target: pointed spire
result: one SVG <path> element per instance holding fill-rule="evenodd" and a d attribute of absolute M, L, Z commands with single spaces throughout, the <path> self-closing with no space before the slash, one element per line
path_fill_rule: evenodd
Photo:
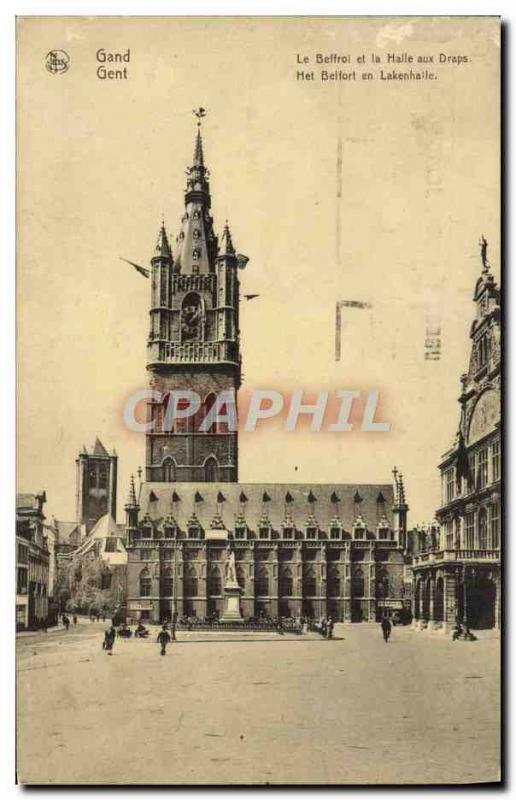
<path fill-rule="evenodd" d="M 92 455 L 96 456 L 108 456 L 108 454 L 105 448 L 98 437 L 96 437 L 96 440 L 94 446 Z"/>
<path fill-rule="evenodd" d="M 221 255 L 235 255 L 235 249 L 232 240 L 231 233 L 229 228 L 228 221 L 226 220 L 222 237 L 221 242 Z"/>
<path fill-rule="evenodd" d="M 155 257 L 167 258 L 172 260 L 172 253 L 165 227 L 164 221 L 163 219 L 158 236 L 157 242 L 155 250 Z"/>
<path fill-rule="evenodd" d="M 177 237 L 176 260 L 175 264 L 176 270 L 185 274 L 209 273 L 214 270 L 215 260 L 218 253 L 218 241 L 213 229 L 213 220 L 210 213 L 211 199 L 210 195 L 209 172 L 205 165 L 202 139 L 200 129 L 201 120 L 206 114 L 205 109 L 200 108 L 193 111 L 198 120 L 198 126 L 195 139 L 194 152 L 192 164 L 186 170 L 187 178 L 185 196 L 185 212 L 182 218 L 181 229 Z"/>
<path fill-rule="evenodd" d="M 137 505 L 136 495 L 135 488 L 134 476 L 135 475 L 131 474 L 130 479 L 130 483 L 127 504 L 126 502 L 126 507 L 136 507 Z"/>
<path fill-rule="evenodd" d="M 400 505 L 405 505 L 405 490 L 403 482 L 403 476 L 401 472 L 399 474 L 399 495 Z"/>
<path fill-rule="evenodd" d="M 203 146 L 200 128 L 200 123 L 199 121 L 195 143 L 194 153 L 193 160 L 193 166 L 198 167 L 204 168 L 204 159 Z"/>

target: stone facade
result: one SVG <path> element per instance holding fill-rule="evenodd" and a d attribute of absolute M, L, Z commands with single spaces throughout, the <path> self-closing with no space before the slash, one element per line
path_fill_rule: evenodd
<path fill-rule="evenodd" d="M 406 506 L 401 478 L 395 473 L 395 485 L 350 485 L 236 484 L 175 484 L 173 488 L 159 483 L 143 483 L 137 500 L 133 486 L 126 506 L 128 545 L 128 617 L 156 621 L 171 619 L 175 610 L 179 616 L 221 616 L 224 609 L 224 578 L 229 554 L 233 552 L 241 595 L 241 606 L 243 617 L 318 617 L 330 615 L 337 621 L 373 621 L 404 606 L 404 560 L 401 544 L 406 538 Z"/>
<path fill-rule="evenodd" d="M 468 372 L 461 376 L 462 391 L 459 399 L 461 414 L 458 432 L 453 446 L 443 457 L 439 465 L 442 481 L 442 503 L 436 514 L 436 524 L 413 534 L 417 542 L 412 567 L 415 624 L 420 627 L 447 629 L 458 621 L 465 627 L 474 628 L 498 627 L 500 623 L 501 486 L 501 411 L 500 292 L 491 273 L 487 258 L 487 244 L 482 241 L 482 273 L 476 284 L 473 299 L 476 306 L 476 315 L 470 330 L 472 346 Z"/>

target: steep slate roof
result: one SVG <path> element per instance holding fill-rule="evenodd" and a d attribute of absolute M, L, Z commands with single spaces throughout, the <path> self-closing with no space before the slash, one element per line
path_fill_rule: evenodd
<path fill-rule="evenodd" d="M 372 531 L 377 525 L 377 498 L 381 492 L 385 501 L 385 515 L 391 528 L 393 524 L 392 507 L 394 501 L 393 488 L 390 484 L 305 484 L 179 483 L 147 482 L 142 484 L 139 497 L 140 521 L 147 513 L 154 522 L 163 519 L 172 514 L 181 529 L 185 530 L 194 509 L 194 497 L 197 491 L 204 500 L 195 504 L 195 512 L 204 530 L 211 528 L 211 523 L 218 510 L 229 531 L 234 528 L 235 519 L 243 513 L 249 528 L 255 531 L 264 512 L 268 514 L 272 527 L 279 530 L 285 518 L 285 509 L 299 529 L 305 526 L 310 514 L 313 513 L 321 530 L 328 531 L 331 521 L 336 515 L 340 518 L 345 530 L 350 531 L 355 517 L 360 515 Z M 334 492 L 340 498 L 339 504 L 332 503 L 330 499 Z M 217 505 L 217 497 L 221 492 L 226 501 Z M 180 497 L 180 502 L 172 503 L 173 491 Z M 294 500 L 286 505 L 285 498 L 288 491 Z M 247 502 L 242 504 L 239 499 L 242 491 L 247 498 Z M 357 492 L 363 500 L 356 504 L 353 499 Z M 310 491 L 317 501 L 308 503 Z M 270 502 L 263 502 L 264 493 L 270 497 Z M 158 500 L 150 499 L 152 493 Z"/>
<path fill-rule="evenodd" d="M 42 498 L 45 492 L 39 492 L 37 493 L 16 493 L 16 509 L 21 511 L 29 509 L 32 510 L 39 510 L 39 503 L 38 498 Z"/>
<path fill-rule="evenodd" d="M 107 514 L 99 519 L 87 537 L 75 551 L 75 555 L 79 556 L 84 555 L 91 550 L 100 542 L 100 557 L 111 565 L 126 564 L 127 558 L 124 541 L 125 537 L 125 526 L 121 524 L 117 524 L 111 515 Z"/>
<path fill-rule="evenodd" d="M 95 456 L 99 456 L 108 457 L 108 454 L 105 448 L 98 437 L 97 436 L 95 443 L 92 454 Z"/>
<path fill-rule="evenodd" d="M 77 528 L 77 522 L 73 521 L 69 522 L 69 521 L 54 520 L 54 524 L 57 531 L 58 539 L 59 544 L 70 544 L 70 537 L 74 532 Z"/>

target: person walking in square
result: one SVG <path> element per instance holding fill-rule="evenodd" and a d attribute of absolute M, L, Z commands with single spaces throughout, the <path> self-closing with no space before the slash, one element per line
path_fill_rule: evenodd
<path fill-rule="evenodd" d="M 116 631 L 113 625 L 105 632 L 103 644 L 103 649 L 109 654 L 107 655 L 112 655 L 112 651 L 116 636 Z"/>
<path fill-rule="evenodd" d="M 171 639 L 170 635 L 168 631 L 167 625 L 163 625 L 161 630 L 158 635 L 157 640 L 161 647 L 161 656 L 166 656 L 166 648 Z"/>
<path fill-rule="evenodd" d="M 383 636 L 385 643 L 387 643 L 389 639 L 391 633 L 392 627 L 391 623 L 388 617 L 382 617 L 381 625 Z"/>

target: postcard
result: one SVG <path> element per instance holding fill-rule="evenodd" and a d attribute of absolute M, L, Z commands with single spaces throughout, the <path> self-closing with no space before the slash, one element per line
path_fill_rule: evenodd
<path fill-rule="evenodd" d="M 502 618 L 500 104 L 501 23 L 498 17 L 21 17 L 17 21 L 17 453 L 16 539 L 17 780 L 27 785 L 324 786 L 487 784 L 501 781 L 500 645 Z"/>

